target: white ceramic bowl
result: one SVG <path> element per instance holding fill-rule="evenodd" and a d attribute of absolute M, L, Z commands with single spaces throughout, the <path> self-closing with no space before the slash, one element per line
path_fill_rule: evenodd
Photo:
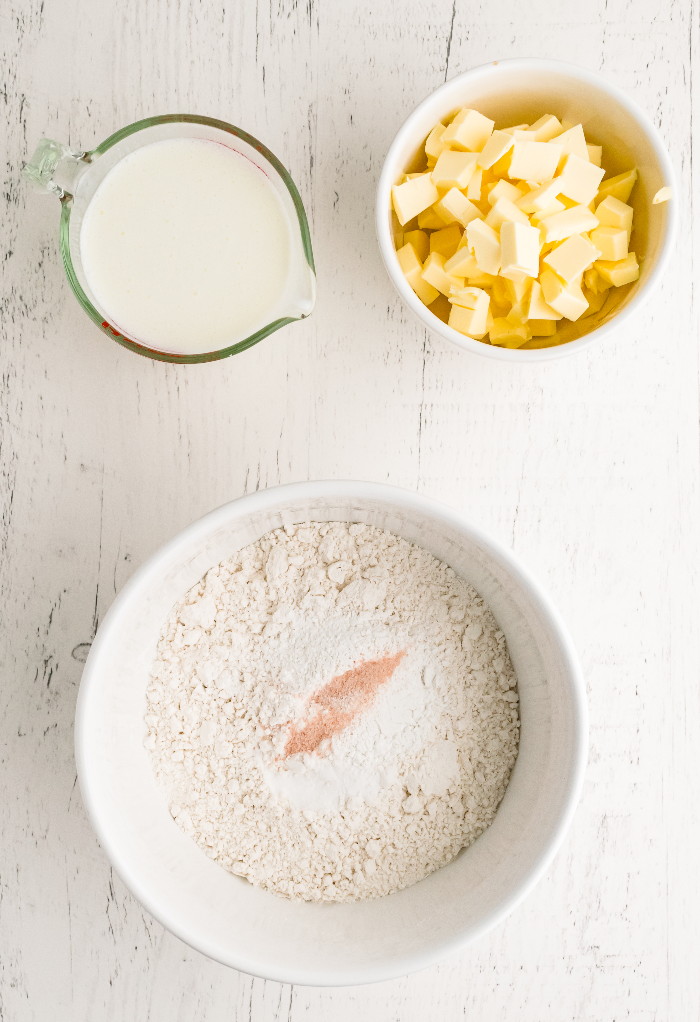
<path fill-rule="evenodd" d="M 412 112 L 398 132 L 388 152 L 380 178 L 377 196 L 377 232 L 381 253 L 390 278 L 405 303 L 430 331 L 462 349 L 487 357 L 522 363 L 559 358 L 582 350 L 605 338 L 646 300 L 661 277 L 671 254 L 677 221 L 675 198 L 653 206 L 651 199 L 664 184 L 675 188 L 675 174 L 661 137 L 648 116 L 619 89 L 594 72 L 567 63 L 536 59 L 515 59 L 494 62 L 463 73 L 441 86 Z M 498 126 L 532 122 L 543 113 L 551 113 L 574 123 L 582 122 L 587 138 L 604 146 L 603 163 L 611 176 L 636 165 L 640 175 L 629 203 L 635 208 L 634 248 L 643 259 L 639 281 L 612 293 L 601 315 L 578 321 L 579 329 L 589 331 L 573 341 L 550 348 L 527 350 L 501 348 L 472 339 L 450 328 L 423 305 L 402 274 L 395 251 L 394 232 L 400 228 L 391 207 L 391 189 L 409 168 L 433 125 L 468 105 L 495 120 Z M 570 331 L 576 333 L 577 324 L 571 324 Z"/>
<path fill-rule="evenodd" d="M 83 672 L 76 718 L 76 756 L 82 796 L 102 846 L 133 895 L 166 927 L 190 945 L 222 963 L 267 979 L 307 985 L 346 985 L 383 980 L 423 968 L 460 949 L 502 920 L 527 894 L 546 870 L 570 823 L 581 786 L 587 750 L 587 717 L 583 678 L 569 634 L 549 598 L 515 556 L 455 511 L 424 497 L 385 485 L 354 482 L 315 482 L 278 487 L 241 498 L 210 513 L 170 541 L 138 571 L 120 593 L 100 627 Z M 177 827 L 154 780 L 144 743 L 145 688 L 161 625 L 174 604 L 210 567 L 273 528 L 306 521 L 362 521 L 389 530 L 433 552 L 474 585 L 490 605 L 507 638 L 519 682 L 523 728 L 519 754 L 508 789 L 491 828 L 447 866 L 407 890 L 376 900 L 337 905 L 292 902 L 255 888 L 217 865 Z"/>

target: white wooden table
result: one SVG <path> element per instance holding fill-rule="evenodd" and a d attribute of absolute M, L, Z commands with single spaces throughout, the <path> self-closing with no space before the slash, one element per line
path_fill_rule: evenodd
<path fill-rule="evenodd" d="M 698 20 L 695 0 L 567 0 L 384 0 L 380 2 L 209 0 L 7 0 L 0 8 L 2 183 L 1 393 L 2 685 L 0 1018 L 5 1022 L 306 1022 L 502 1020 L 525 1022 L 690 1022 L 700 1012 L 700 835 L 698 577 L 698 316 L 693 301 L 693 257 L 698 258 L 698 171 L 691 154 L 692 104 L 698 104 Z M 188 949 L 144 912 L 113 873 L 87 822 L 76 784 L 72 727 L 82 650 L 125 580 L 161 543 L 206 511 L 246 492 L 283 482 L 334 476 L 386 481 L 433 496 L 462 509 L 515 549 L 549 588 L 572 630 L 586 672 L 591 710 L 591 756 L 583 798 L 570 835 L 544 881 L 502 927 L 438 968 L 375 987 L 329 990 L 286 987 L 237 974 Z M 665 137 L 680 177 L 681 229 L 677 252 L 663 286 L 636 320 L 605 345 L 578 356 L 525 369 L 463 354 L 429 338 L 409 317 L 386 279 L 373 234 L 373 194 L 384 153 L 407 112 L 446 78 L 489 59 L 534 55 L 568 59 L 603 73 L 647 109 Z M 188 368 L 149 362 L 110 343 L 81 312 L 64 278 L 57 247 L 58 203 L 26 191 L 17 174 L 41 134 L 88 148 L 138 117 L 176 111 L 208 114 L 244 126 L 278 153 L 298 183 L 312 224 L 320 296 L 314 317 L 227 361 Z"/>

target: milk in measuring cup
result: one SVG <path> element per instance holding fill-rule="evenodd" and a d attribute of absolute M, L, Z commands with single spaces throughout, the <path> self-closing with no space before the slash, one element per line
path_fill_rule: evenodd
<path fill-rule="evenodd" d="M 111 169 L 97 189 L 86 210 L 80 233 L 80 251 L 84 272 L 92 292 L 113 325 L 142 344 L 168 352 L 187 353 L 222 349 L 269 323 L 284 292 L 290 270 L 290 226 L 279 196 L 262 171 L 247 159 L 224 145 L 200 139 L 180 138 L 151 143 L 127 155 Z"/>

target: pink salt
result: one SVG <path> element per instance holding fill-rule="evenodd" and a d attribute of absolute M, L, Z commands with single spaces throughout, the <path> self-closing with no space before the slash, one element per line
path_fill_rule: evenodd
<path fill-rule="evenodd" d="M 285 748 L 285 757 L 300 753 L 315 752 L 324 741 L 338 735 L 353 722 L 356 717 L 372 705 L 380 687 L 389 681 L 398 665 L 406 655 L 406 650 L 395 655 L 365 662 L 341 675 L 335 677 L 315 692 L 311 699 L 310 707 L 318 708 L 315 716 L 305 724 L 292 724 Z"/>

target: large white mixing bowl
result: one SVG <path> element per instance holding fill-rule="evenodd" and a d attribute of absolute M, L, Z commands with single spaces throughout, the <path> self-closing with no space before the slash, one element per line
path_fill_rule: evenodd
<path fill-rule="evenodd" d="M 356 482 L 316 482 L 284 486 L 245 496 L 206 515 L 164 546 L 128 581 L 99 628 L 82 677 L 76 720 L 76 756 L 83 799 L 102 846 L 131 892 L 162 924 L 187 943 L 220 962 L 252 974 L 283 982 L 312 985 L 343 985 L 380 981 L 425 967 L 458 950 L 498 923 L 526 896 L 549 865 L 572 818 L 581 787 L 587 750 L 587 718 L 583 679 L 572 642 L 558 612 L 532 576 L 511 553 L 455 511 L 425 497 L 387 486 Z M 381 899 L 336 905 L 292 902 L 255 888 L 220 867 L 177 827 L 156 784 L 143 743 L 146 686 L 161 626 L 175 602 L 212 566 L 270 530 L 308 520 L 365 522 L 388 530 L 427 549 L 470 582 L 488 602 L 506 637 L 518 678 L 522 725 L 520 750 L 512 778 L 493 825 L 452 863 L 410 888 Z"/>

